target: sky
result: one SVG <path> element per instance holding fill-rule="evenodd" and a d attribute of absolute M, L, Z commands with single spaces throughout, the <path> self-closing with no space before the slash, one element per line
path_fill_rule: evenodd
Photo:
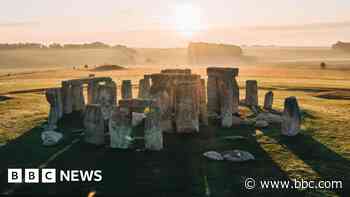
<path fill-rule="evenodd" d="M 78 43 L 100 41 L 112 44 L 123 44 L 133 47 L 185 47 L 189 41 L 196 41 L 252 45 L 314 46 L 328 46 L 339 40 L 350 41 L 350 0 L 344 0 L 212 0 L 98 0 L 1 0 L 0 13 L 0 42 L 39 42 L 47 44 L 52 42 L 67 43 Z"/>

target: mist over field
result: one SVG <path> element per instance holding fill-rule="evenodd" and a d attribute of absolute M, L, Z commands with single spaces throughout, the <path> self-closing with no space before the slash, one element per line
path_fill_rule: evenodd
<path fill-rule="evenodd" d="M 11 70 L 16 71 L 35 69 L 70 68 L 88 65 L 92 66 L 106 64 L 114 64 L 127 66 L 144 65 L 185 65 L 189 64 L 188 59 L 188 48 L 171 48 L 167 49 L 147 48 L 126 48 L 124 49 L 22 49 L 0 50 L 0 72 L 5 72 Z M 259 47 L 250 47 L 242 46 L 243 56 L 225 61 L 224 57 L 217 59 L 217 62 L 212 61 L 212 65 L 226 65 L 230 66 L 237 65 L 243 66 L 248 65 L 274 65 L 294 67 L 304 66 L 317 67 L 322 62 L 326 62 L 334 68 L 350 68 L 350 52 L 337 51 L 327 47 Z M 211 63 L 203 63 L 202 66 L 209 65 Z"/>

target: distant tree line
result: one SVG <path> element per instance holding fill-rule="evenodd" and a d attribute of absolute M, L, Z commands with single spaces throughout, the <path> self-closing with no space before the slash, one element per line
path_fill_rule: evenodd
<path fill-rule="evenodd" d="M 332 45 L 332 48 L 336 50 L 340 50 L 350 52 L 350 43 L 348 42 L 344 42 L 338 41 L 336 44 Z"/>
<path fill-rule="evenodd" d="M 189 63 L 194 64 L 221 62 L 232 61 L 233 59 L 241 57 L 243 53 L 241 47 L 235 45 L 223 44 L 210 43 L 198 42 L 191 42 L 188 46 L 188 53 Z"/>
<path fill-rule="evenodd" d="M 123 45 L 116 45 L 112 46 L 101 42 L 92 42 L 94 43 L 74 44 L 64 44 L 54 43 L 47 45 L 39 43 L 16 43 L 12 44 L 6 43 L 0 43 L 0 50 L 13 49 L 109 49 L 107 48 L 114 49 L 124 49 L 133 50 Z"/>

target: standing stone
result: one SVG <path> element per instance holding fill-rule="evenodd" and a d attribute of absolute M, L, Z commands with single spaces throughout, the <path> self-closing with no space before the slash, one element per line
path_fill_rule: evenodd
<path fill-rule="evenodd" d="M 197 102 L 196 104 L 197 98 L 196 100 L 195 90 L 197 87 L 195 83 L 191 82 L 186 82 L 178 84 L 176 95 L 176 110 L 175 115 L 176 131 L 179 133 L 184 133 L 199 132 L 199 115 L 196 108 Z"/>
<path fill-rule="evenodd" d="M 273 101 L 273 97 L 274 95 L 272 91 L 270 91 L 266 93 L 265 96 L 264 105 L 264 109 L 270 110 L 272 109 Z"/>
<path fill-rule="evenodd" d="M 233 115 L 232 117 L 233 111 L 233 81 L 229 79 L 218 80 L 219 87 L 219 91 L 220 101 L 221 105 L 220 106 L 221 126 L 225 128 L 229 128 L 232 126 L 233 122 Z"/>
<path fill-rule="evenodd" d="M 239 108 L 240 96 L 239 87 L 238 83 L 234 77 L 233 82 L 233 108 L 232 112 L 235 114 L 239 114 Z"/>
<path fill-rule="evenodd" d="M 202 79 L 200 81 L 200 99 L 200 121 L 203 125 L 207 126 L 208 124 L 208 114 L 207 109 L 206 96 L 207 94 L 205 85 L 205 81 L 206 80 Z"/>
<path fill-rule="evenodd" d="M 73 110 L 73 94 L 71 85 L 69 81 L 63 81 L 62 84 L 62 92 L 63 110 L 64 114 L 71 114 Z"/>
<path fill-rule="evenodd" d="M 110 118 L 113 108 L 116 104 L 117 97 L 116 90 L 117 92 L 117 87 L 115 83 L 116 82 L 110 81 L 103 85 L 99 85 L 98 92 L 98 99 L 97 103 L 101 105 L 101 108 L 103 116 L 104 119 L 107 120 Z"/>
<path fill-rule="evenodd" d="M 251 107 L 258 106 L 258 90 L 257 81 L 255 80 L 250 80 L 246 81 L 246 99 L 245 101 L 248 106 L 253 106 Z"/>
<path fill-rule="evenodd" d="M 48 122 L 49 129 L 53 130 L 53 129 L 57 128 L 57 123 L 59 120 L 63 115 L 63 108 L 62 101 L 61 88 L 51 88 L 53 89 L 48 89 L 46 92 L 46 98 L 50 105 L 50 109 L 49 113 Z"/>
<path fill-rule="evenodd" d="M 111 148 L 128 149 L 130 146 L 132 142 L 131 133 L 132 135 L 132 130 L 130 113 L 128 109 L 119 107 L 114 107 L 112 111 L 112 115 L 109 121 L 110 142 L 110 144 Z"/>
<path fill-rule="evenodd" d="M 207 67 L 208 81 L 207 87 L 208 103 L 208 112 L 209 116 L 214 116 L 214 117 L 221 113 L 221 108 L 223 104 L 222 102 L 221 104 L 222 98 L 220 98 L 220 90 L 219 85 L 222 85 L 218 82 L 223 80 L 223 79 L 231 81 L 232 82 L 226 82 L 224 83 L 230 84 L 235 83 L 234 79 L 237 75 L 238 77 L 239 69 L 237 68 L 231 68 L 213 67 L 209 67 L 208 69 Z M 229 97 L 233 99 L 230 102 L 238 103 L 239 97 L 239 91 L 233 91 L 234 96 Z M 237 105 L 233 104 L 232 104 L 232 109 L 231 109 L 234 113 L 238 113 L 238 109 Z M 234 89 L 238 89 L 238 86 Z M 232 88 L 234 88 L 233 86 L 232 84 Z"/>
<path fill-rule="evenodd" d="M 157 105 L 160 109 L 161 118 L 160 119 L 160 125 L 162 132 L 172 132 L 173 130 L 172 112 L 170 102 L 170 98 L 169 94 L 165 91 L 161 91 L 163 92 L 159 92 L 153 96 Z"/>
<path fill-rule="evenodd" d="M 132 99 L 133 95 L 132 97 L 132 85 L 131 80 L 123 80 L 122 83 L 121 91 L 122 99 Z"/>
<path fill-rule="evenodd" d="M 150 87 L 151 89 L 149 78 L 141 79 L 139 82 L 139 93 L 138 97 L 143 99 L 147 99 L 150 98 Z"/>
<path fill-rule="evenodd" d="M 72 91 L 72 110 L 75 111 L 83 111 L 85 107 L 85 103 L 83 91 L 83 83 L 78 81 L 71 84 L 73 85 L 71 87 Z"/>
<path fill-rule="evenodd" d="M 104 133 L 105 125 L 101 109 L 101 106 L 96 104 L 92 104 L 86 106 L 85 114 L 83 124 L 84 122 L 85 134 L 85 142 L 97 145 L 101 145 L 105 144 L 105 135 Z"/>
<path fill-rule="evenodd" d="M 88 95 L 87 103 L 90 104 L 97 104 L 98 97 L 98 93 L 99 83 L 93 80 L 90 80 L 88 83 L 88 90 L 87 97 Z"/>
<path fill-rule="evenodd" d="M 160 109 L 157 105 L 155 107 L 153 103 L 149 111 L 146 115 L 145 126 L 145 137 L 144 135 L 145 143 L 145 148 L 149 150 L 151 150 L 158 151 L 163 149 L 163 138 L 162 131 L 160 125 Z"/>
<path fill-rule="evenodd" d="M 298 134 L 300 130 L 301 124 L 301 115 L 300 110 L 296 97 L 287 97 L 284 104 L 284 110 L 282 118 L 283 119 L 282 124 L 282 134 L 288 136 L 294 136 Z"/>
<path fill-rule="evenodd" d="M 219 107 L 220 106 L 219 101 L 219 97 L 217 87 L 217 78 L 213 76 L 208 75 L 207 87 L 208 105 L 208 115 L 211 116 L 217 116 L 220 110 Z"/>

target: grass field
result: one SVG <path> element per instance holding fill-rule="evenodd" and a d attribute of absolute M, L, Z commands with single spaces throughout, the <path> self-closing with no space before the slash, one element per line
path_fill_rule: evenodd
<path fill-rule="evenodd" d="M 265 130 L 260 130 L 245 126 L 228 129 L 219 129 L 213 121 L 209 127 L 202 127 L 199 135 L 187 136 L 165 135 L 165 150 L 158 153 L 110 150 L 105 148 L 88 146 L 80 141 L 48 163 L 47 167 L 62 169 L 103 169 L 103 179 L 102 183 L 80 183 L 37 185 L 23 185 L 15 189 L 14 194 L 32 193 L 37 194 L 77 193 L 83 195 L 95 190 L 98 194 L 111 194 L 126 196 L 264 196 L 350 196 L 350 102 L 348 95 L 350 88 L 350 70 L 345 66 L 347 62 L 339 63 L 348 57 L 334 54 L 329 62 L 336 61 L 335 66 L 322 71 L 315 62 L 329 55 L 327 50 L 310 62 L 295 57 L 294 66 L 276 60 L 274 64 L 258 66 L 239 66 L 240 72 L 238 79 L 241 89 L 241 99 L 244 98 L 244 82 L 249 79 L 257 79 L 259 84 L 259 101 L 262 105 L 264 93 L 273 89 L 275 96 L 274 108 L 282 110 L 285 97 L 296 96 L 303 111 L 302 133 L 294 138 L 281 138 L 279 126 L 275 125 Z M 4 73 L 0 78 L 0 95 L 5 95 L 11 98 L 0 102 L 0 141 L 8 144 L 0 148 L 0 193 L 14 186 L 6 183 L 7 167 L 38 167 L 54 154 L 76 139 L 80 139 L 79 135 L 75 135 L 70 131 L 78 129 L 70 125 L 61 125 L 60 129 L 65 135 L 64 142 L 58 146 L 49 148 L 41 146 L 40 133 L 47 117 L 48 107 L 42 92 L 21 93 L 21 91 L 59 86 L 62 80 L 89 76 L 92 72 L 84 69 L 78 70 L 63 68 L 51 70 L 41 69 L 28 72 L 14 72 L 9 76 Z M 276 191 L 256 190 L 248 191 L 244 189 L 244 179 L 249 177 L 259 179 L 274 179 L 343 180 L 343 190 L 316 189 L 295 191 Z M 209 161 L 200 155 L 206 150 L 226 150 L 228 149 L 240 149 L 249 151 L 256 157 L 256 161 L 240 164 Z M 167 66 L 143 65 L 132 65 L 126 70 L 95 72 L 96 76 L 110 76 L 121 86 L 121 80 L 131 79 L 135 85 L 144 74 L 154 73 Z M 222 136 L 239 135 L 245 136 L 247 140 L 229 141 L 220 140 Z M 319 98 L 319 93 L 336 92 L 336 99 Z M 205 76 L 205 66 L 192 67 L 193 72 Z M 137 86 L 134 86 L 134 95 L 137 95 Z M 287 53 L 302 53 L 291 50 Z M 312 52 L 308 56 L 316 56 Z M 134 133 L 140 132 L 136 128 Z M 255 51 L 250 51 L 252 56 Z"/>

